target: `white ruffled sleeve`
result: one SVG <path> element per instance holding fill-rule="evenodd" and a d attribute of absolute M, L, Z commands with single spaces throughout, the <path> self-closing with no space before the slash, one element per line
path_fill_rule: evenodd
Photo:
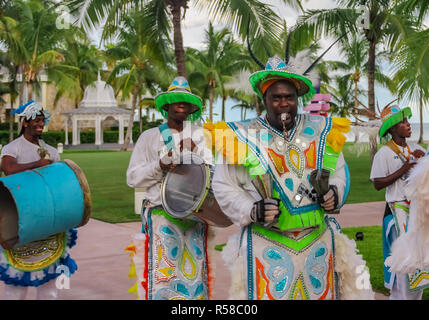
<path fill-rule="evenodd" d="M 251 179 L 246 167 L 242 166 L 236 166 L 224 164 L 217 164 L 215 170 L 212 183 L 214 194 L 223 212 L 230 218 L 232 222 L 238 226 L 243 227 L 251 223 L 250 215 L 254 202 L 259 201 L 261 198 L 251 183 Z"/>
<path fill-rule="evenodd" d="M 130 187 L 147 188 L 161 181 L 162 179 L 162 171 L 159 164 L 159 157 L 155 147 L 158 145 L 159 136 L 156 135 L 155 130 L 147 130 L 139 137 L 134 148 L 127 171 L 127 183 Z"/>

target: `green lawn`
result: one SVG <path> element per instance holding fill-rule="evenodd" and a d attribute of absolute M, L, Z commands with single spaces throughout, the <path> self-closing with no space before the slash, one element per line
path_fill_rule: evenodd
<path fill-rule="evenodd" d="M 351 151 L 351 144 L 347 143 L 343 150 L 345 160 L 349 168 L 351 181 L 350 192 L 346 203 L 356 203 L 378 201 L 385 201 L 385 190 L 378 191 L 374 188 L 372 183 L 369 179 L 371 170 L 369 152 L 367 151 L 358 156 L 356 153 Z"/>
<path fill-rule="evenodd" d="M 134 189 L 129 187 L 126 183 L 126 172 L 131 154 L 131 152 L 108 151 L 65 151 L 62 155 L 62 159 L 70 159 L 77 163 L 84 172 L 90 186 L 92 201 L 92 217 L 106 222 L 115 223 L 136 221 L 140 220 L 139 216 L 134 213 Z"/>

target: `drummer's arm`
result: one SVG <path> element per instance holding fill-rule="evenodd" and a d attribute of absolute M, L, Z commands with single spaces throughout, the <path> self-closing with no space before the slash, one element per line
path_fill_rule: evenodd
<path fill-rule="evenodd" d="M 127 183 L 130 187 L 147 188 L 161 182 L 162 178 L 162 171 L 160 165 L 160 160 L 158 156 L 151 158 L 149 154 L 151 151 L 147 144 L 143 143 L 142 135 L 137 142 L 132 154 L 129 165 L 126 175 L 127 179 Z"/>
<path fill-rule="evenodd" d="M 243 189 L 251 183 L 250 178 L 245 167 L 239 166 L 235 166 L 224 164 L 216 164 L 215 172 L 213 177 L 212 186 L 216 199 L 223 212 L 230 218 L 233 223 L 241 227 L 244 227 L 252 222 L 250 215 L 255 201 L 260 200 L 260 198 L 257 194 L 253 194 L 250 190 Z"/>
<path fill-rule="evenodd" d="M 52 161 L 48 159 L 44 159 L 44 158 L 37 161 L 32 162 L 23 164 L 18 164 L 16 158 L 9 156 L 6 155 L 2 157 L 1 166 L 2 169 L 5 174 L 5 175 L 9 175 L 21 172 L 27 170 L 29 170 L 37 168 L 48 165 L 52 163 Z"/>

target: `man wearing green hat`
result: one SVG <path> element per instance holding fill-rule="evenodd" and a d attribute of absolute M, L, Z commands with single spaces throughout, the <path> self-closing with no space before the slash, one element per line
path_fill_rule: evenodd
<path fill-rule="evenodd" d="M 411 135 L 411 128 L 408 118 L 411 117 L 411 109 L 407 107 L 402 109 L 396 106 L 386 106 L 381 113 L 382 125 L 379 132 L 380 140 L 383 141 L 388 140 L 386 145 L 382 146 L 376 154 L 374 158 L 370 176 L 375 188 L 379 190 L 386 188 L 385 196 L 386 200 L 386 206 L 383 221 L 383 255 L 384 261 L 390 254 L 392 242 L 402 233 L 407 231 L 408 217 L 410 203 L 406 197 L 405 192 L 406 180 L 409 174 L 410 169 L 416 164 L 416 160 L 426 155 L 424 149 L 414 142 L 406 142 Z M 422 295 L 422 290 L 409 291 L 409 276 L 389 272 L 389 267 L 384 266 L 384 277 L 385 287 L 391 290 L 390 299 L 395 300 L 399 299 L 404 300 L 409 300 L 421 299 Z"/>
<path fill-rule="evenodd" d="M 206 150 L 202 128 L 190 123 L 200 117 L 202 108 L 202 102 L 200 98 L 192 93 L 186 78 L 178 77 L 173 80 L 167 92 L 159 93 L 155 98 L 156 108 L 167 121 L 157 128 L 150 129 L 142 133 L 137 142 L 132 154 L 127 172 L 127 184 L 131 187 L 147 188 L 141 216 L 143 225 L 142 234 L 138 234 L 134 237 L 133 260 L 137 277 L 137 292 L 138 298 L 147 300 L 182 299 L 209 299 L 207 246 L 208 228 L 206 223 L 196 219 L 181 219 L 173 217 L 163 209 L 161 199 L 161 183 L 167 172 L 173 170 L 178 163 L 175 156 L 184 150 L 188 149 L 200 156 L 208 164 L 212 163 L 211 151 Z"/>
<path fill-rule="evenodd" d="M 233 281 L 230 292 L 231 298 L 256 300 L 265 299 L 275 300 L 294 299 L 371 299 L 373 295 L 368 276 L 355 268 L 365 266 L 365 262 L 356 253 L 355 243 L 340 232 L 334 218 L 328 218 L 324 213 L 337 213 L 346 200 L 350 181 L 347 166 L 341 151 L 346 138 L 341 134 L 349 130 L 350 120 L 298 113 L 298 105 L 311 101 L 315 91 L 310 80 L 294 71 L 279 57 L 270 58 L 264 70 L 252 74 L 249 80 L 254 90 L 263 101 L 266 108 L 266 113 L 254 119 L 227 123 L 227 135 L 230 130 L 238 144 L 245 144 L 246 148 L 236 148 L 247 151 L 242 155 L 238 152 L 233 163 L 227 158 L 223 164 L 217 163 L 212 185 L 217 200 L 224 213 L 240 228 L 240 232 L 230 238 L 223 251 L 223 257 L 230 270 Z M 358 275 L 368 277 L 368 282 L 360 288 L 355 287 Z"/>

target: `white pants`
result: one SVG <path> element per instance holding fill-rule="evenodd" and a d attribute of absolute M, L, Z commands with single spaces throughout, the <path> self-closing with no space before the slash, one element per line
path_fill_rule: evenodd
<path fill-rule="evenodd" d="M 423 290 L 412 291 L 414 292 L 409 291 L 408 286 L 406 275 L 402 274 L 397 274 L 396 273 L 394 282 L 389 299 L 392 300 L 421 300 L 422 298 Z"/>
<path fill-rule="evenodd" d="M 44 284 L 40 286 L 36 287 L 37 294 L 36 299 L 39 300 L 54 300 L 58 298 L 58 290 L 56 287 L 56 283 L 55 279 L 53 279 Z M 23 286 L 5 285 L 4 292 L 4 300 L 24 300 L 27 294 L 29 287 Z"/>

